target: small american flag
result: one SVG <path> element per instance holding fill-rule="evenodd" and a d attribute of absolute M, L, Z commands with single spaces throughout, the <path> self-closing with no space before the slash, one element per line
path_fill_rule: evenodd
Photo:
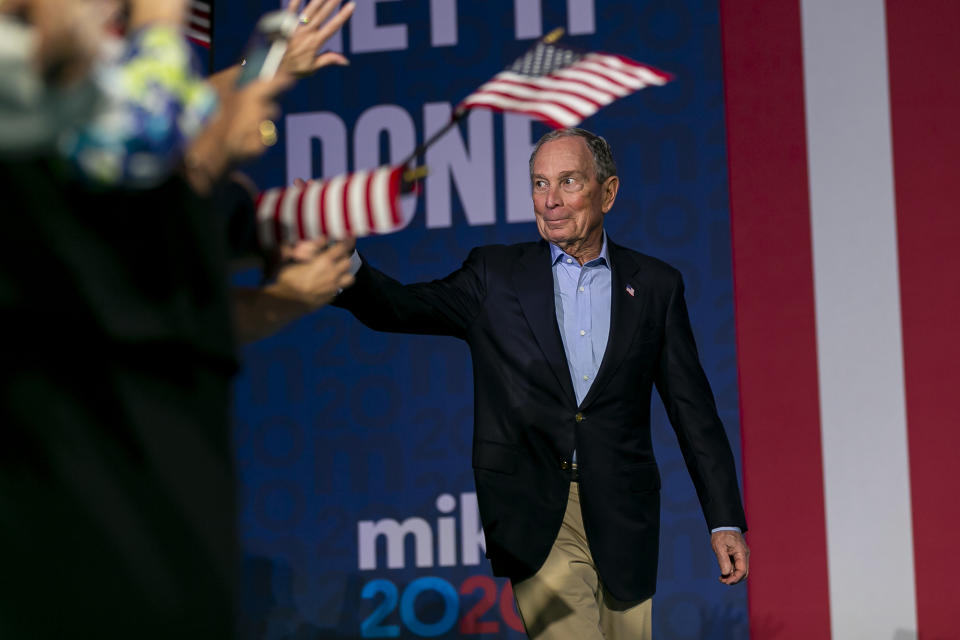
<path fill-rule="evenodd" d="M 213 30 L 212 24 L 213 16 L 213 0 L 189 0 L 186 21 L 184 28 L 186 37 L 191 41 L 201 46 L 209 49 L 211 47 Z"/>
<path fill-rule="evenodd" d="M 629 295 L 633 297 L 635 295 L 635 291 L 633 287 L 630 284 L 626 285 L 626 291 Z"/>
<path fill-rule="evenodd" d="M 602 53 L 581 53 L 541 41 L 504 71 L 500 72 L 461 102 L 458 109 L 462 111 L 473 107 L 484 107 L 499 111 L 516 112 L 528 114 L 556 128 L 572 127 L 615 100 L 651 85 L 663 85 L 672 79 L 672 75 L 622 56 Z"/>
<path fill-rule="evenodd" d="M 325 181 L 309 180 L 305 185 L 271 189 L 261 193 L 257 203 L 257 235 L 261 248 L 268 249 L 284 244 L 292 244 L 300 240 L 311 240 L 323 237 L 329 240 L 339 240 L 349 235 L 355 237 L 387 233 L 398 229 L 402 221 L 400 202 L 400 182 L 405 167 L 387 167 L 341 175 Z"/>

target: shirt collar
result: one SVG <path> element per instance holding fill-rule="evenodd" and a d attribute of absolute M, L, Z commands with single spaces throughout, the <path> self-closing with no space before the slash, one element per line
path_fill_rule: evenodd
<path fill-rule="evenodd" d="M 605 229 L 603 232 L 603 240 L 600 255 L 596 258 L 587 263 L 583 266 L 589 265 L 604 266 L 609 267 L 607 236 Z M 566 253 L 553 243 L 549 243 L 552 258 L 551 265 L 555 265 L 564 257 L 570 257 Z"/>

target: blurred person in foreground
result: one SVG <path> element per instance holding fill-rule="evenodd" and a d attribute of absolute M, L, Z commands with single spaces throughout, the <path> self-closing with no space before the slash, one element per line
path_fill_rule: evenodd
<path fill-rule="evenodd" d="M 724 584 L 736 584 L 747 576 L 749 552 L 742 534 L 746 527 L 732 452 L 699 360 L 685 302 L 681 273 L 661 261 L 616 244 L 604 231 L 604 218 L 613 207 L 620 184 L 610 148 L 603 138 L 582 129 L 565 129 L 545 134 L 533 150 L 529 165 L 533 206 L 541 241 L 474 248 L 460 269 L 440 280 L 404 286 L 363 261 L 354 286 L 335 300 L 375 330 L 454 336 L 467 341 L 474 363 L 475 413 L 472 462 L 487 553 L 495 575 L 509 577 L 527 634 L 542 640 L 650 640 L 658 558 L 660 477 L 652 446 L 650 416 L 651 391 L 655 384 L 676 434 L 704 514 Z"/>
<path fill-rule="evenodd" d="M 276 115 L 275 96 L 290 83 L 289 75 L 318 62 L 313 55 L 288 62 L 282 76 L 237 90 L 226 82 L 211 90 L 191 71 L 180 29 L 183 1 L 140 0 L 129 3 L 128 36 L 115 66 L 99 69 L 98 36 L 117 8 L 99 0 L 25 0 L 0 4 L 0 27 L 18 35 L 21 48 L 0 46 L 0 110 L 22 119 L 23 129 L 0 135 L 0 188 L 4 195 L 0 259 L 0 352 L 5 356 L 0 375 L 0 547 L 4 554 L 0 596 L 0 638 L 228 638 L 234 635 L 234 596 L 237 580 L 236 498 L 229 425 L 229 389 L 236 365 L 227 278 L 224 222 L 214 203 L 215 192 L 230 167 L 263 152 L 259 123 Z M 326 251 L 310 244 L 288 249 L 288 258 L 301 261 L 280 270 L 277 281 L 260 292 L 302 312 L 324 303 L 353 278 L 344 274 L 349 245 Z M 142 98 L 137 86 L 164 100 L 167 126 L 144 133 L 135 124 L 157 102 Z M 315 0 L 303 8 L 305 36 L 317 41 L 310 18 L 333 13 L 339 1 Z M 126 113 L 133 126 L 111 127 L 109 114 Z M 351 8 L 347 4 L 330 23 L 339 28 Z"/>

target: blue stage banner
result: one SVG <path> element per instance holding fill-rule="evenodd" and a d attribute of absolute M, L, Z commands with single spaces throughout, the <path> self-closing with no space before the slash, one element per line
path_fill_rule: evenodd
<path fill-rule="evenodd" d="M 452 338 L 388 335 L 369 331 L 341 309 L 326 308 L 243 350 L 243 369 L 236 386 L 234 435 L 240 485 L 243 564 L 239 627 L 244 639 L 523 637 L 508 581 L 493 578 L 484 550 L 471 469 L 472 377 L 467 346 Z M 616 242 L 663 259 L 682 271 L 701 357 L 739 464 L 740 441 L 718 0 L 565 1 L 357 0 L 356 14 L 330 46 L 350 58 L 350 67 L 325 69 L 300 83 L 283 101 L 285 116 L 277 121 L 281 141 L 248 171 L 263 189 L 399 161 L 450 119 L 452 107 L 558 25 L 567 31 L 561 43 L 580 49 L 620 54 L 675 74 L 675 81 L 620 99 L 581 125 L 610 140 L 622 182 L 617 202 L 605 221 L 608 234 Z M 527 164 L 534 141 L 548 129 L 526 117 L 475 110 L 425 155 L 430 172 L 420 193 L 404 197 L 405 228 L 390 235 L 360 240 L 359 247 L 369 262 L 405 283 L 441 277 L 458 267 L 475 245 L 536 240 Z M 721 586 L 707 529 L 674 435 L 659 402 L 654 402 L 654 440 L 663 481 L 659 586 L 654 602 L 654 636 L 660 640 L 747 639 L 746 586 Z M 237 60 L 258 16 L 278 4 L 251 0 L 216 3 L 214 59 L 220 69 Z"/>

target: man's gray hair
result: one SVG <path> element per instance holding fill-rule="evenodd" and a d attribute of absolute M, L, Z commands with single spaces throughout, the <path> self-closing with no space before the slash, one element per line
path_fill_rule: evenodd
<path fill-rule="evenodd" d="M 617 171 L 610 147 L 604 138 L 582 128 L 565 128 L 551 131 L 541 137 L 534 148 L 529 161 L 529 168 L 531 183 L 533 179 L 534 160 L 541 147 L 546 143 L 560 138 L 571 137 L 578 137 L 583 138 L 591 152 L 593 157 L 597 179 L 602 184 L 611 176 L 617 176 Z"/>

